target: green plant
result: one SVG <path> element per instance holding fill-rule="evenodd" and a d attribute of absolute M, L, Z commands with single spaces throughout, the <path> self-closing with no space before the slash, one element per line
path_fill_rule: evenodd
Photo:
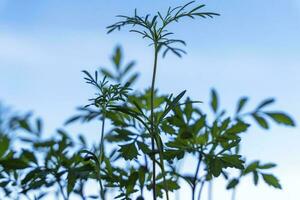
<path fill-rule="evenodd" d="M 201 5 L 193 8 L 186 11 L 189 5 L 193 4 L 195 2 L 191 2 L 181 6 L 174 8 L 169 8 L 167 12 L 164 16 L 159 12 L 152 17 L 149 14 L 144 17 L 139 16 L 136 10 L 133 17 L 125 16 L 121 15 L 117 17 L 124 19 L 108 27 L 108 33 L 110 33 L 117 29 L 120 30 L 122 27 L 130 25 L 134 27 L 130 31 L 140 34 L 144 38 L 149 39 L 153 48 L 154 52 L 153 71 L 151 87 L 150 102 L 150 125 L 151 147 L 152 151 L 156 150 L 155 149 L 155 142 L 159 152 L 160 162 L 160 166 L 163 173 L 163 178 L 165 178 L 165 170 L 163 160 L 163 150 L 161 144 L 161 140 L 160 135 L 158 132 L 158 128 L 163 119 L 168 113 L 178 102 L 184 95 L 185 91 L 178 95 L 165 111 L 156 123 L 154 120 L 154 95 L 156 75 L 157 67 L 158 55 L 160 51 L 163 51 L 163 57 L 170 51 L 176 55 L 180 57 L 185 51 L 179 48 L 175 47 L 177 43 L 185 45 L 185 41 L 177 39 L 172 39 L 168 37 L 174 33 L 168 31 L 167 29 L 170 24 L 177 22 L 183 18 L 188 18 L 203 17 L 203 18 L 216 16 L 218 14 L 210 12 L 200 12 L 199 10 L 205 6 Z M 156 158 L 154 153 L 152 160 L 153 166 L 152 165 L 153 173 L 153 198 L 156 199 L 156 167 L 155 162 Z M 166 185 L 166 180 L 164 179 L 165 186 L 167 199 L 169 199 L 167 186 Z"/>
<path fill-rule="evenodd" d="M 217 16 L 219 14 L 208 12 L 200 12 L 204 5 L 189 8 L 195 2 L 191 2 L 182 6 L 168 9 L 165 15 L 159 12 L 152 17 L 148 15 L 140 17 L 135 10 L 134 17 L 120 16 L 120 21 L 108 27 L 109 33 L 128 25 L 134 27 L 129 31 L 141 34 L 143 38 L 150 40 L 153 50 L 153 70 L 151 87 L 143 91 L 132 90 L 139 73 L 133 72 L 134 62 L 123 65 L 123 55 L 120 47 L 116 48 L 112 57 L 113 69 L 101 68 L 92 73 L 83 70 L 85 81 L 96 90 L 95 96 L 90 99 L 87 105 L 79 108 L 77 114 L 66 121 L 65 125 L 70 125 L 76 122 L 101 124 L 99 140 L 90 145 L 82 134 L 75 139 L 63 129 L 59 129 L 49 138 L 42 136 L 43 128 L 42 120 L 33 118 L 30 114 L 15 114 L 9 117 L 0 117 L 0 185 L 5 197 L 12 199 L 17 199 L 21 196 L 30 199 L 42 199 L 54 193 L 57 199 L 61 198 L 65 200 L 71 199 L 74 194 L 83 200 L 88 199 L 145 199 L 145 190 L 152 191 L 152 199 L 163 198 L 170 199 L 169 193 L 180 189 L 179 181 L 185 181 L 191 188 L 192 200 L 201 199 L 203 188 L 217 177 L 223 176 L 228 181 L 227 190 L 233 190 L 233 199 L 235 189 L 244 176 L 252 174 L 256 186 L 260 176 L 268 184 L 280 190 L 281 186 L 276 176 L 264 171 L 276 166 L 272 163 L 262 164 L 261 160 L 246 164 L 246 155 L 241 155 L 239 151 L 243 134 L 251 128 L 252 120 L 265 130 L 269 128 L 269 119 L 278 124 L 289 126 L 296 126 L 291 117 L 281 111 L 276 112 L 266 109 L 273 103 L 275 99 L 267 99 L 260 103 L 256 108 L 245 111 L 249 99 L 244 97 L 239 100 L 234 114 L 228 114 L 226 110 L 221 108 L 219 96 L 215 90 L 211 90 L 210 103 L 211 113 L 202 111 L 202 101 L 193 101 L 188 97 L 184 98 L 186 90 L 177 95 L 169 94 L 160 94 L 155 85 L 159 56 L 160 52 L 164 58 L 167 53 L 171 52 L 180 57 L 184 51 L 176 45 L 185 45 L 185 41 L 169 38 L 173 34 L 166 29 L 172 24 L 184 18 L 209 17 Z M 183 173 L 178 163 L 186 161 L 187 156 L 193 156 L 197 166 L 187 174 Z M 97 183 L 99 189 L 96 194 L 84 189 L 90 182 Z M 232 176 L 229 169 L 239 172 L 240 176 Z M 22 144 L 22 149 L 18 147 L 17 143 Z"/>

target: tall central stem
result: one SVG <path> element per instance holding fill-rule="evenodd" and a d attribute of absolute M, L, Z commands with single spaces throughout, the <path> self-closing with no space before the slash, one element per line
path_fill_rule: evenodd
<path fill-rule="evenodd" d="M 102 178 L 100 177 L 101 173 L 100 174 L 101 169 L 102 159 L 104 155 L 104 136 L 105 120 L 106 117 L 105 108 L 103 108 L 104 112 L 103 111 L 102 122 L 101 134 L 100 145 L 100 156 L 99 177 L 100 194 L 101 199 L 104 200 L 105 200 L 104 188 L 103 187 L 102 180 L 101 180 Z"/>
<path fill-rule="evenodd" d="M 155 133 L 154 122 L 154 102 L 155 84 L 156 75 L 157 65 L 157 59 L 158 55 L 157 44 L 155 44 L 154 47 L 154 57 L 153 72 L 151 88 L 151 146 L 153 154 L 152 166 L 153 174 L 152 180 L 153 182 L 153 199 L 156 200 L 156 173 L 155 156 L 155 141 L 154 137 Z"/>

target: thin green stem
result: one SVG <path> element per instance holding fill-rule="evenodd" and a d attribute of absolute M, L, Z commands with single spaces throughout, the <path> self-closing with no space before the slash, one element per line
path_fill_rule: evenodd
<path fill-rule="evenodd" d="M 151 146 L 153 153 L 155 150 L 155 142 L 159 151 L 159 157 L 161 169 L 163 175 L 163 179 L 164 187 L 166 194 L 166 199 L 169 200 L 168 188 L 166 182 L 166 175 L 164 165 L 163 152 L 163 148 L 161 138 L 155 133 L 158 133 L 158 128 L 157 128 L 155 123 L 154 122 L 154 103 L 155 87 L 155 83 L 157 67 L 157 61 L 159 49 L 158 48 L 158 42 L 156 39 L 154 42 L 154 61 L 153 72 L 151 88 Z M 152 165 L 153 171 L 153 178 L 152 176 L 153 182 L 153 199 L 156 200 L 156 167 L 155 163 L 156 161 L 155 154 L 153 154 L 153 161 Z"/>
<path fill-rule="evenodd" d="M 153 152 L 154 152 L 155 151 L 155 147 L 154 130 L 154 101 L 155 83 L 157 67 L 157 62 L 158 52 L 157 45 L 155 42 L 154 53 L 154 57 L 153 72 L 151 88 L 151 147 Z M 153 185 L 152 184 L 153 194 L 153 200 L 156 200 L 156 171 L 155 158 L 155 154 L 153 153 L 153 157 L 152 165 L 153 175 L 152 179 Z"/>
<path fill-rule="evenodd" d="M 100 148 L 100 158 L 99 175 L 99 180 L 100 192 L 100 196 L 102 200 L 105 200 L 105 196 L 102 182 L 100 175 L 101 175 L 101 167 L 102 159 L 104 152 L 104 136 L 105 120 L 106 116 L 105 112 L 105 108 L 102 110 L 104 110 L 102 118 L 102 126 L 101 131 Z"/>
<path fill-rule="evenodd" d="M 197 165 L 195 174 L 193 180 L 192 196 L 192 200 L 195 200 L 196 187 L 197 183 L 197 179 L 200 168 L 200 167 L 202 160 L 202 154 L 203 153 L 199 152 L 199 156 Z"/>
<path fill-rule="evenodd" d="M 206 181 L 202 180 L 199 191 L 198 196 L 198 200 L 201 200 L 201 197 L 204 186 L 205 182 Z"/>

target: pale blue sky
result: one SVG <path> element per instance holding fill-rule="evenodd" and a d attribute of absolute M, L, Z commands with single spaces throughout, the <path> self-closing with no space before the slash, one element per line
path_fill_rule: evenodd
<path fill-rule="evenodd" d="M 106 35 L 105 27 L 116 21 L 114 16 L 120 14 L 131 14 L 136 7 L 142 13 L 163 10 L 170 5 L 176 5 L 187 1 L 154 0 L 150 1 L 98 0 L 81 1 L 77 0 L 53 0 L 49 1 L 29 0 L 0 0 L 0 100 L 20 110 L 31 110 L 45 119 L 49 132 L 62 125 L 65 119 L 74 113 L 74 108 L 85 103 L 93 91 L 83 83 L 81 69 L 93 70 L 102 65 L 109 66 L 109 57 L 115 44 L 122 44 L 127 60 L 135 59 L 138 63 L 138 69 L 142 75 L 137 87 L 144 88 L 150 84 L 151 62 L 151 49 L 139 38 L 125 31 Z M 207 102 L 210 88 L 214 87 L 219 91 L 224 107 L 232 109 L 239 97 L 244 95 L 251 96 L 253 106 L 266 97 L 274 97 L 278 100 L 274 108 L 279 108 L 292 114 L 298 122 L 300 111 L 300 95 L 298 91 L 300 83 L 300 0 L 250 0 L 246 1 L 236 0 L 209 0 L 197 2 L 207 4 L 207 10 L 220 13 L 221 17 L 206 20 L 186 21 L 172 27 L 177 37 L 186 40 L 188 54 L 181 59 L 171 56 L 160 62 L 157 84 L 164 93 L 178 92 L 184 89 L 195 99 Z M 298 128 L 290 129 L 283 127 L 275 127 L 266 133 L 254 127 L 246 136 L 243 151 L 251 159 L 257 158 L 278 163 L 278 167 L 275 171 L 279 176 L 284 187 L 283 191 L 276 191 L 263 185 L 256 189 L 250 185 L 251 180 L 245 181 L 238 191 L 238 199 L 248 200 L 252 199 L 295 200 L 299 199 L 300 172 L 296 169 L 300 167 L 300 132 Z M 215 189 L 217 193 L 214 200 L 229 200 L 230 195 L 224 193 L 222 184 L 216 183 Z M 96 131 L 97 125 L 88 128 L 92 132 L 87 135 L 91 141 L 99 137 Z"/>

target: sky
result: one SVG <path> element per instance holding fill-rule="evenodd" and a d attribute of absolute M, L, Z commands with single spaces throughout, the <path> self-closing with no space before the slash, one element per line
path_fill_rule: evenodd
<path fill-rule="evenodd" d="M 150 86 L 151 76 L 152 52 L 147 43 L 135 35 L 124 31 L 107 35 L 105 27 L 117 21 L 115 16 L 120 14 L 131 15 L 136 7 L 140 13 L 153 13 L 159 10 L 164 11 L 170 6 L 175 6 L 188 1 L 130 0 L 91 0 L 87 1 L 73 0 L 46 0 L 42 1 L 36 0 L 19 1 L 15 0 L 0 0 L 0 101 L 21 111 L 31 111 L 45 119 L 47 134 L 60 127 L 67 118 L 74 113 L 77 106 L 85 104 L 93 92 L 84 82 L 81 71 L 86 70 L 92 71 L 102 66 L 109 66 L 109 59 L 115 45 L 122 45 L 127 61 L 137 60 L 137 70 L 142 74 L 137 86 L 141 89 Z M 251 101 L 249 107 L 254 106 L 264 99 L 270 97 L 277 98 L 277 103 L 271 108 L 287 111 L 298 121 L 300 114 L 300 96 L 298 89 L 300 82 L 300 0 L 251 0 L 246 1 L 234 0 L 209 0 L 196 2 L 206 4 L 206 10 L 220 13 L 222 15 L 214 19 L 186 20 L 171 27 L 177 38 L 185 40 L 187 44 L 186 50 L 188 53 L 181 59 L 174 56 L 167 56 L 165 60 L 160 60 L 157 78 L 157 85 L 162 93 L 178 93 L 186 88 L 190 96 L 205 103 L 209 102 L 209 92 L 211 88 L 217 88 L 224 108 L 233 109 L 240 96 L 249 96 Z M 237 190 L 237 199 L 248 200 L 252 199 L 295 200 L 299 198 L 300 173 L 298 169 L 300 165 L 300 133 L 299 128 L 292 129 L 274 125 L 268 132 L 255 127 L 246 134 L 242 151 L 251 159 L 260 159 L 277 163 L 278 167 L 273 172 L 279 176 L 284 190 L 277 191 L 262 184 L 258 188 L 251 185 L 252 179 L 246 179 Z M 230 200 L 230 194 L 225 193 L 222 180 L 214 182 L 214 200 Z M 96 125 L 90 128 L 87 136 L 91 142 L 98 137 Z"/>

